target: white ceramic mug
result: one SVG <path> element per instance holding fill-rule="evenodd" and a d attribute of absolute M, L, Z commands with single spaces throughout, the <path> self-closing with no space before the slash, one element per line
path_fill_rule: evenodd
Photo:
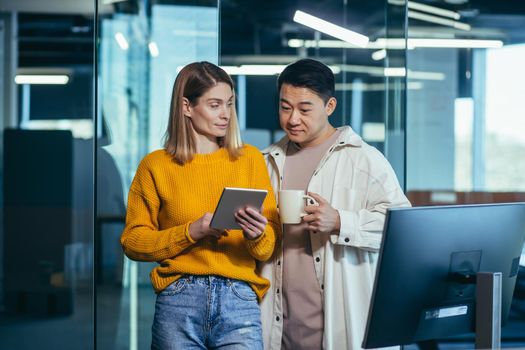
<path fill-rule="evenodd" d="M 305 204 L 305 200 L 308 200 L 315 205 L 318 205 L 317 201 L 312 197 L 308 195 L 305 195 L 304 191 L 300 190 L 280 190 L 279 193 L 278 203 L 279 207 L 279 213 L 282 224 L 300 224 L 303 216 L 307 215 L 304 211 Z"/>

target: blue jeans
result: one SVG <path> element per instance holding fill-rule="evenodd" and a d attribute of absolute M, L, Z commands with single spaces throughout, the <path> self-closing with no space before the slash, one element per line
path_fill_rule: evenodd
<path fill-rule="evenodd" d="M 220 349 L 225 350 L 243 349 L 250 350 L 263 350 L 260 310 L 255 293 L 246 282 L 215 276 L 197 276 L 191 275 L 182 277 L 157 295 L 154 319 L 152 329 L 152 350 Z"/>

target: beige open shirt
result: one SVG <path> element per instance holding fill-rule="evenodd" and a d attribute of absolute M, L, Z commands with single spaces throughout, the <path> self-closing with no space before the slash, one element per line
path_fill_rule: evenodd
<path fill-rule="evenodd" d="M 372 291 L 378 252 L 381 241 L 384 221 L 387 208 L 410 206 L 389 163 L 379 151 L 365 143 L 349 126 L 340 127 L 341 134 L 320 162 L 309 184 L 308 191 L 317 193 L 326 199 L 339 213 L 341 221 L 341 231 L 328 234 L 310 233 L 312 252 L 315 262 L 315 271 L 320 285 L 323 285 L 324 325 L 323 348 L 327 350 L 352 349 L 360 349 L 365 329 L 368 310 Z M 263 334 L 266 349 L 277 350 L 281 348 L 282 330 L 282 297 L 276 290 L 282 290 L 282 248 L 277 246 L 275 254 L 268 262 L 260 266 L 262 275 L 271 281 L 271 287 L 261 303 Z M 281 141 L 264 150 L 271 181 L 276 194 L 280 188 L 288 140 L 285 136 Z"/>

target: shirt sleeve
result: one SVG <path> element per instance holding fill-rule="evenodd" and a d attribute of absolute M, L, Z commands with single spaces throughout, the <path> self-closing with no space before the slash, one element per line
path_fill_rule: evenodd
<path fill-rule="evenodd" d="M 336 244 L 353 246 L 364 249 L 373 251 L 377 251 L 380 246 L 382 238 L 382 233 L 387 209 L 391 207 L 403 207 L 410 206 L 410 204 L 400 189 L 389 193 L 385 193 L 383 197 L 376 201 L 371 207 L 362 209 L 356 212 L 347 210 L 338 210 L 340 217 L 340 230 L 338 235 L 332 235 L 331 238 L 332 243 Z"/>
<path fill-rule="evenodd" d="M 245 240 L 248 251 L 254 258 L 260 261 L 266 261 L 272 256 L 276 243 L 281 235 L 281 227 L 277 210 L 277 206 L 274 193 L 271 185 L 266 165 L 263 156 L 257 151 L 254 161 L 253 187 L 257 189 L 266 189 L 268 193 L 263 203 L 262 214 L 269 220 L 263 233 L 256 240 Z"/>
<path fill-rule="evenodd" d="M 383 161 L 384 167 L 381 175 L 377 176 L 381 181 L 371 178 L 367 191 L 366 204 L 362 209 L 353 205 L 349 207 L 356 207 L 356 210 L 347 210 L 337 209 L 340 217 L 340 229 L 338 234 L 331 235 L 331 242 L 335 244 L 352 246 L 371 251 L 376 251 L 380 248 L 384 223 L 387 209 L 393 207 L 409 207 L 410 203 L 404 194 L 390 165 L 385 160 Z"/>
<path fill-rule="evenodd" d="M 158 216 L 161 203 L 154 184 L 153 176 L 149 168 L 142 162 L 138 169 L 130 189 L 128 197 L 128 204 L 125 227 L 121 236 L 120 242 L 126 255 L 131 259 L 141 261 L 160 261 L 176 256 L 195 242 L 191 238 L 188 231 L 190 222 L 159 231 Z"/>

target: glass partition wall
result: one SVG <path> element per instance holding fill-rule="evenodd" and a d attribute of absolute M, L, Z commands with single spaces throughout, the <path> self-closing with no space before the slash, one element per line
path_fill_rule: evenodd
<path fill-rule="evenodd" d="M 330 121 L 335 126 L 349 125 L 367 141 L 391 158 L 401 182 L 404 174 L 404 133 L 406 76 L 403 72 L 405 65 L 405 8 L 401 6 L 389 6 L 382 0 L 362 1 L 335 0 L 322 2 L 308 1 L 299 1 L 285 5 L 279 2 L 266 2 L 264 8 L 257 2 L 244 4 L 228 2 L 221 3 L 221 47 L 220 54 L 221 64 L 231 70 L 237 80 L 238 111 L 245 141 L 262 149 L 283 136 L 278 122 L 278 107 L 277 74 L 288 64 L 302 58 L 311 58 L 319 60 L 330 66 L 335 74 L 337 107 Z M 367 43 L 346 42 L 294 20 L 296 10 L 366 36 Z M 390 40 L 397 45 L 387 45 Z"/>
<path fill-rule="evenodd" d="M 407 64 L 409 76 L 422 73 L 427 77 L 421 89 L 407 91 L 408 98 L 407 113 L 407 190 L 414 204 L 469 203 L 516 201 L 524 200 L 525 164 L 523 156 L 525 149 L 523 107 L 521 81 L 525 74 L 525 68 L 520 64 L 525 56 L 525 33 L 523 29 L 525 18 L 525 8 L 522 4 L 511 8 L 501 3 L 489 3 L 480 2 L 461 5 L 447 6 L 447 12 L 441 15 L 424 15 L 419 11 L 409 8 Z"/>
<path fill-rule="evenodd" d="M 151 151 L 162 148 L 164 133 L 167 127 L 172 87 L 178 72 L 183 66 L 194 61 L 209 61 L 218 64 L 219 20 L 218 2 L 208 1 L 115 2 L 109 11 L 105 11 L 104 1 L 99 1 L 97 48 L 97 130 L 96 159 L 97 179 L 95 228 L 96 326 L 96 344 L 98 349 L 145 349 L 150 347 L 152 323 L 156 296 L 150 283 L 149 274 L 155 264 L 131 261 L 123 255 L 119 239 L 124 224 L 127 194 L 140 160 Z"/>
<path fill-rule="evenodd" d="M 20 1 L 0 1 L 0 124 L 2 128 L 0 143 L 1 215 L 0 224 L 0 349 L 60 348 L 83 349 L 92 348 L 93 340 L 93 169 L 93 102 L 94 4 L 89 2 L 77 5 Z"/>
<path fill-rule="evenodd" d="M 336 74 L 338 107 L 332 119 L 334 126 L 351 124 L 359 132 L 363 132 L 365 139 L 393 157 L 403 151 L 404 101 L 405 77 L 401 74 L 386 75 L 386 68 L 391 66 L 398 70 L 405 65 L 403 50 L 387 51 L 385 61 L 374 59 L 373 53 L 385 48 L 383 43 L 390 34 L 404 38 L 404 9 L 397 7 L 386 12 L 383 1 L 349 4 L 345 1 L 331 1 L 324 6 L 312 1 L 303 1 L 298 7 L 269 4 L 223 2 L 221 9 L 214 1 L 169 1 L 160 3 L 115 4 L 111 13 L 100 12 L 98 19 L 98 48 L 97 159 L 97 201 L 95 229 L 96 295 L 96 323 L 97 345 L 101 348 L 123 348 L 140 349 L 149 347 L 155 298 L 149 279 L 149 273 L 154 264 L 133 262 L 123 256 L 119 243 L 119 235 L 123 226 L 127 192 L 137 166 L 143 156 L 162 145 L 161 140 L 166 127 L 172 85 L 180 67 L 192 61 L 205 60 L 221 64 L 235 79 L 238 105 L 237 109 L 244 140 L 262 149 L 282 136 L 278 125 L 276 75 L 283 66 L 303 57 L 313 57 L 330 65 Z M 300 24 L 291 25 L 295 9 L 305 11 L 367 35 L 374 44 L 369 47 L 350 46 Z M 396 25 L 396 30 L 386 31 L 387 20 Z M 398 157 L 399 169 L 403 171 L 403 157 Z M 395 141 L 387 143 L 385 136 L 388 132 Z"/>
<path fill-rule="evenodd" d="M 525 127 L 523 89 L 525 49 L 525 5 L 519 2 L 457 1 L 433 2 L 431 7 L 408 1 L 407 78 L 419 76 L 422 84 L 416 89 L 407 89 L 406 160 L 406 192 L 413 205 L 463 204 L 525 201 Z M 502 347 L 522 347 L 525 339 L 525 256 L 523 254 L 508 324 L 502 331 Z M 440 341 L 440 346 L 473 347 L 473 335 Z M 396 6 L 393 0 L 388 0 L 389 4 Z"/>

